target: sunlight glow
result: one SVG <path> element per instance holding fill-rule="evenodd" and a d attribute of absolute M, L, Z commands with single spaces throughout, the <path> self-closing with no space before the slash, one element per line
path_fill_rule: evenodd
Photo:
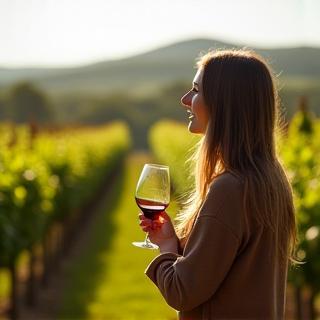
<path fill-rule="evenodd" d="M 2 44 L 0 55 L 0 66 L 44 65 L 53 65 L 58 66 L 83 64 L 109 59 L 115 59 L 135 54 L 177 41 L 193 38 L 204 37 L 245 45 L 258 46 L 286 46 L 309 45 L 320 46 L 320 0 L 268 0 L 215 1 L 203 0 L 167 0 L 157 1 L 139 0 L 135 1 L 127 0 L 112 1 L 104 0 L 0 0 L 0 37 Z"/>

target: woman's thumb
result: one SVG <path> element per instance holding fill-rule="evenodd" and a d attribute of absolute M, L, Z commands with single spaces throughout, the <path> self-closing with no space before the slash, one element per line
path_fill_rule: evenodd
<path fill-rule="evenodd" d="M 162 213 L 161 211 L 161 215 L 166 221 L 170 221 L 171 219 L 171 217 L 165 212 L 167 211 L 163 211 Z"/>

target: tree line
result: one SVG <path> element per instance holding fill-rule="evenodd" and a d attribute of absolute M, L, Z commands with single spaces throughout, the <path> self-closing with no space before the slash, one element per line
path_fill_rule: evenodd
<path fill-rule="evenodd" d="M 180 97 L 191 87 L 188 82 L 181 81 L 165 85 L 152 92 L 145 92 L 139 95 L 130 94 L 124 91 L 118 91 L 101 96 L 96 95 L 90 96 L 80 92 L 62 96 L 51 96 L 46 92 L 40 88 L 29 82 L 22 82 L 14 84 L 0 95 L 0 121 L 10 121 L 18 123 L 32 122 L 43 125 L 62 124 L 87 124 L 94 125 L 116 120 L 126 121 L 130 128 L 134 141 L 134 146 L 138 148 L 148 148 L 147 138 L 148 132 L 154 123 L 161 119 L 170 119 L 187 122 L 187 117 L 180 104 Z M 294 113 L 297 104 L 300 91 L 293 91 L 289 88 L 281 88 L 280 93 L 282 101 L 282 106 L 286 120 L 290 119 Z M 315 97 L 308 91 L 304 94 L 311 97 L 313 106 Z M 315 108 L 315 113 L 320 113 L 320 99 L 319 101 L 319 109 Z"/>

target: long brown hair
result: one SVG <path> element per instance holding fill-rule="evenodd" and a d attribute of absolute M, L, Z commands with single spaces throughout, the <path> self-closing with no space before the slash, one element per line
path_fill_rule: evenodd
<path fill-rule="evenodd" d="M 229 171 L 239 177 L 244 182 L 244 195 L 243 204 L 245 212 L 255 212 L 257 222 L 271 229 L 274 236 L 275 244 L 281 262 L 289 259 L 293 262 L 297 262 L 294 256 L 297 240 L 295 213 L 293 202 L 292 190 L 284 169 L 277 156 L 276 147 L 276 135 L 281 133 L 284 123 L 280 110 L 279 101 L 272 71 L 265 61 L 254 52 L 246 50 L 225 50 L 207 53 L 199 60 L 197 66 L 203 69 L 203 88 L 204 100 L 209 112 L 209 120 L 205 134 L 200 141 L 194 156 L 196 162 L 195 169 L 195 189 L 186 202 L 184 210 L 178 215 L 177 232 L 180 238 L 187 238 L 192 228 L 193 223 L 207 194 L 210 185 L 214 179 L 225 171 Z"/>

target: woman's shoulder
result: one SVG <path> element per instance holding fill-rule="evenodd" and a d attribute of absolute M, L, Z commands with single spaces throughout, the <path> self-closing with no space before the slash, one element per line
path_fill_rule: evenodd
<path fill-rule="evenodd" d="M 242 178 L 234 173 L 229 171 L 225 171 L 215 178 L 211 183 L 209 189 L 209 193 L 215 194 L 216 196 L 221 195 L 219 196 L 225 197 L 230 195 L 230 193 L 234 195 L 237 194 L 241 194 L 243 190 L 243 182 Z"/>
<path fill-rule="evenodd" d="M 241 178 L 234 174 L 229 172 L 224 172 L 224 173 L 215 178 L 213 182 L 211 183 L 204 206 L 204 210 L 203 214 L 212 216 L 219 220 L 230 227 L 239 238 L 242 232 L 242 221 L 244 216 L 243 205 L 243 184 Z"/>

